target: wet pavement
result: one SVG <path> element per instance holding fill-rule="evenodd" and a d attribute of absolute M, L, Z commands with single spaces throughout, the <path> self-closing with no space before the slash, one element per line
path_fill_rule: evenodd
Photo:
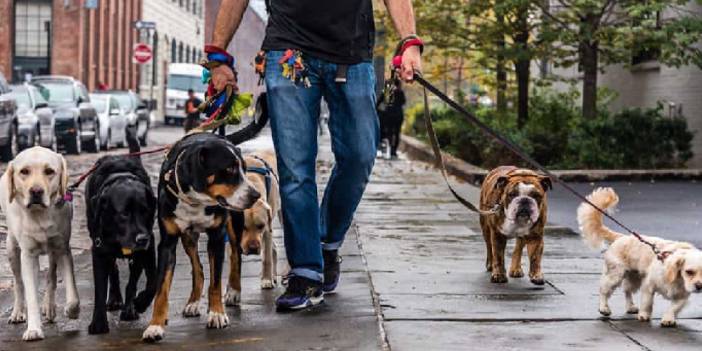
<path fill-rule="evenodd" d="M 601 263 L 600 254 L 587 248 L 577 236 L 558 232 L 547 235 L 543 265 L 547 284 L 541 287 L 531 285 L 527 279 L 511 279 L 508 284 L 493 285 L 484 271 L 484 245 L 477 218 L 451 199 L 439 174 L 424 163 L 402 159 L 397 161 L 378 160 L 373 176 L 343 248 L 342 280 L 337 294 L 327 296 L 323 306 L 303 312 L 281 314 L 275 312 L 273 301 L 283 289 L 261 290 L 259 286 L 260 259 L 248 256 L 244 263 L 242 305 L 238 308 L 226 308 L 232 325 L 222 330 L 205 329 L 205 300 L 201 302 L 202 317 L 185 319 L 181 314 L 190 290 L 190 265 L 183 251 L 179 249 L 165 340 L 158 346 L 142 344 L 140 338 L 150 316 L 150 309 L 136 322 L 120 322 L 116 313 L 110 314 L 110 335 L 88 336 L 87 329 L 92 310 L 92 276 L 81 196 L 77 194 L 72 245 L 76 259 L 76 271 L 81 302 L 80 320 L 71 321 L 60 315 L 55 324 L 44 324 L 45 340 L 33 343 L 20 342 L 25 325 L 4 325 L 0 330 L 0 350 L 37 349 L 108 350 L 173 348 L 177 349 L 254 350 L 456 350 L 477 349 L 510 350 L 697 350 L 702 340 L 702 307 L 698 296 L 694 296 L 682 314 L 677 330 L 659 328 L 659 319 L 668 302 L 657 298 L 653 324 L 641 323 L 624 314 L 623 295 L 618 291 L 611 302 L 614 312 L 611 320 L 601 320 L 597 310 L 597 291 Z M 11 281 L 4 256 L 0 261 L 0 318 L 7 319 L 11 306 Z M 182 134 L 173 127 L 154 129 L 150 135 L 152 146 L 172 142 Z M 327 137 L 320 148 L 319 179 L 324 183 L 333 161 Z M 74 176 L 90 166 L 97 156 L 89 154 L 67 158 Z M 244 152 L 273 146 L 267 134 L 241 146 Z M 161 155 L 144 156 L 146 167 L 156 183 Z M 279 273 L 285 269 L 280 226 L 276 223 L 275 237 L 279 251 Z M 461 192 L 477 199 L 478 188 L 460 184 Z M 62 285 L 59 281 L 58 298 L 59 308 L 63 302 Z M 565 206 L 557 208 L 567 220 Z M 0 250 L 4 254 L 4 236 L 2 232 Z M 205 244 L 203 240 L 199 245 L 204 258 Z M 623 195 L 622 207 L 630 201 Z"/>

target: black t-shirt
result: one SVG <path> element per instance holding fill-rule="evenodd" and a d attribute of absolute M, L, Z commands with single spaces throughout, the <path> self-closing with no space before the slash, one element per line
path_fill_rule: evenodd
<path fill-rule="evenodd" d="M 275 50 L 298 49 L 305 54 L 335 63 L 352 64 L 371 60 L 374 41 L 374 30 L 372 0 L 267 0 L 269 18 L 262 50 Z"/>
<path fill-rule="evenodd" d="M 202 102 L 201 100 L 196 97 L 192 97 L 194 98 L 190 98 L 186 101 L 185 110 L 187 117 L 188 118 L 195 119 L 199 119 L 200 117 L 200 112 L 196 110 L 192 113 L 188 113 L 189 105 L 193 105 L 191 106 L 196 109 Z"/>

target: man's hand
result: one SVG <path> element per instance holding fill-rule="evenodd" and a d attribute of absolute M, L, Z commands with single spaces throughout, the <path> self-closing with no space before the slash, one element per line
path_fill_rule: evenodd
<path fill-rule="evenodd" d="M 211 77 L 214 87 L 217 92 L 223 91 L 227 85 L 231 85 L 234 89 L 234 91 L 238 91 L 238 88 L 235 76 L 233 70 L 229 66 L 225 65 L 219 65 L 211 70 Z"/>
<path fill-rule="evenodd" d="M 421 56 L 420 51 L 418 46 L 411 46 L 405 50 L 402 56 L 402 62 L 401 66 L 399 70 L 400 76 L 405 82 L 409 82 L 413 81 L 414 71 L 421 71 Z"/>

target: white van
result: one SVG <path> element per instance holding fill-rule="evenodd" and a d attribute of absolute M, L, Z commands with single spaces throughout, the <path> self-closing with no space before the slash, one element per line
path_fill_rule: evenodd
<path fill-rule="evenodd" d="M 166 95 L 165 108 L 165 124 L 183 124 L 185 117 L 185 103 L 188 98 L 187 91 L 192 88 L 199 99 L 204 101 L 204 95 L 207 86 L 203 84 L 201 79 L 203 67 L 197 64 L 173 63 L 169 65 L 168 71 Z"/>

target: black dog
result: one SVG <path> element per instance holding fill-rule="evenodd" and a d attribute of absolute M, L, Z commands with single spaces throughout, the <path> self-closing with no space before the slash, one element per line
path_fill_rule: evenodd
<path fill-rule="evenodd" d="M 92 255 L 95 290 L 95 302 L 92 321 L 89 327 L 89 334 L 109 333 L 106 311 L 121 309 L 120 320 L 136 320 L 150 305 L 156 292 L 156 264 L 153 228 L 156 209 L 156 199 L 152 190 L 149 177 L 141 162 L 140 158 L 127 156 L 106 156 L 97 161 L 96 168 L 87 183 L 85 193 L 88 227 L 93 244 Z M 129 260 L 130 273 L 123 303 L 120 291 L 119 274 L 116 263 L 116 258 L 125 258 Z M 147 279 L 146 288 L 136 296 L 137 283 L 143 270 Z M 130 152 L 138 151 L 138 146 L 133 139 L 130 143 Z M 108 279 L 109 281 L 109 302 L 108 297 Z"/>
<path fill-rule="evenodd" d="M 240 151 L 235 145 L 254 137 L 265 125 L 267 118 L 264 105 L 259 105 L 260 118 L 245 128 L 225 137 L 205 132 L 187 135 L 172 147 L 162 166 L 158 186 L 158 221 L 161 235 L 158 250 L 158 291 L 155 299 L 152 318 L 149 326 L 143 334 L 143 340 L 153 342 L 163 338 L 168 315 L 168 296 L 174 272 L 176 248 L 180 239 L 192 265 L 192 292 L 183 312 L 185 317 L 199 316 L 199 303 L 204 285 L 204 273 L 198 254 L 198 240 L 200 233 L 205 232 L 208 237 L 207 249 L 209 258 L 210 277 L 207 328 L 225 328 L 229 323 L 222 300 L 222 285 L 221 278 L 226 245 L 225 238 L 233 235 L 231 211 L 242 211 L 252 206 L 261 196 L 245 175 L 246 166 Z M 265 101 L 259 98 L 259 104 Z"/>

